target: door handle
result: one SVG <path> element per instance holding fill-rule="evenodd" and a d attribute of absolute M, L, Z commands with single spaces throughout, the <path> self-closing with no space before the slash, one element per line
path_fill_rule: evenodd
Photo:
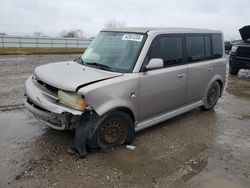
<path fill-rule="evenodd" d="M 208 72 L 211 72 L 215 69 L 212 67 L 211 66 L 208 70 L 210 71 Z"/>
<path fill-rule="evenodd" d="M 178 74 L 178 78 L 183 78 L 184 76 L 184 74 L 180 74 L 179 76 Z"/>

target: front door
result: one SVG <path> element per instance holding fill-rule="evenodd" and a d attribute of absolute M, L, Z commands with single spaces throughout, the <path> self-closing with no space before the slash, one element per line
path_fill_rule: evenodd
<path fill-rule="evenodd" d="M 187 85 L 187 67 L 184 63 L 183 54 L 183 37 L 176 35 L 162 36 L 156 38 L 152 43 L 149 51 L 146 58 L 149 60 L 153 58 L 159 58 L 163 59 L 164 63 L 164 68 L 159 69 L 155 70 L 146 70 L 140 73 L 140 120 L 144 120 L 160 114 L 168 112 L 184 105 L 185 101 Z"/>

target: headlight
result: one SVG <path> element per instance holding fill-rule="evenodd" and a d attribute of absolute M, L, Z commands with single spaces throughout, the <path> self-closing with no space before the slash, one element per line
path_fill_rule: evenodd
<path fill-rule="evenodd" d="M 231 51 L 232 52 L 236 52 L 236 51 L 238 47 L 239 46 L 232 46 Z"/>
<path fill-rule="evenodd" d="M 84 99 L 83 98 L 79 96 L 74 93 L 70 92 L 67 92 L 60 90 L 59 89 L 58 94 L 59 102 L 66 105 L 78 110 L 82 110 L 87 106 Z"/>

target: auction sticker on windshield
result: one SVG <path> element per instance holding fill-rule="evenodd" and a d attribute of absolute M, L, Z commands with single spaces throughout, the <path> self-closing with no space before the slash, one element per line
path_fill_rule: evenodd
<path fill-rule="evenodd" d="M 135 34 L 124 34 L 122 38 L 122 40 L 126 40 L 133 41 L 141 42 L 143 38 L 143 35 Z"/>

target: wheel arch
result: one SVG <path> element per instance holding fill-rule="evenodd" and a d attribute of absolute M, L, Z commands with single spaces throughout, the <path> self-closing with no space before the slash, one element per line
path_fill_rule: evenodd
<path fill-rule="evenodd" d="M 119 107 L 116 107 L 108 111 L 107 113 L 110 113 L 115 111 L 119 111 L 127 113 L 131 118 L 134 123 L 135 121 L 135 117 L 133 111 L 127 107 L 121 107 L 123 106 Z"/>
<path fill-rule="evenodd" d="M 210 87 L 214 82 L 218 82 L 220 86 L 220 98 L 222 96 L 223 92 L 224 85 L 223 84 L 223 80 L 221 76 L 219 75 L 217 75 L 213 77 L 210 81 L 207 86 L 204 94 L 204 98 L 205 98 L 208 91 Z"/>
<path fill-rule="evenodd" d="M 136 122 L 138 117 L 137 116 L 135 109 L 131 108 L 134 107 L 130 105 L 126 105 L 126 103 L 120 103 L 117 101 L 116 100 L 116 105 L 114 105 L 115 103 L 111 101 L 104 104 L 93 109 L 100 117 L 108 114 L 112 112 L 119 111 L 127 113 L 131 118 L 134 124 Z"/>
<path fill-rule="evenodd" d="M 223 84 L 222 80 L 218 79 L 214 81 L 217 81 L 219 83 L 220 87 L 220 98 L 222 96 L 223 90 Z"/>

